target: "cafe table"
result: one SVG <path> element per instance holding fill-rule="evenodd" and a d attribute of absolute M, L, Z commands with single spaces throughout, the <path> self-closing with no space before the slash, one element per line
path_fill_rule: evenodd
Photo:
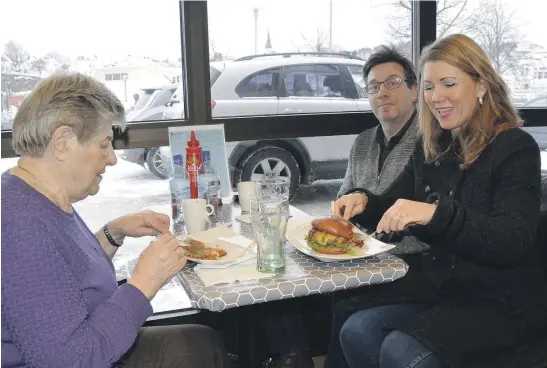
<path fill-rule="evenodd" d="M 207 286 L 206 287 L 194 270 L 195 264 L 190 263 L 158 294 L 168 305 L 170 297 L 174 305 L 171 311 L 163 310 L 166 306 L 157 305 L 156 316 L 171 313 L 187 314 L 194 310 L 204 310 L 219 312 L 234 308 L 241 309 L 237 323 L 242 330 L 238 332 L 239 360 L 240 366 L 253 367 L 258 366 L 263 357 L 264 344 L 256 334 L 257 319 L 262 318 L 258 308 L 252 308 L 253 305 L 287 299 L 296 298 L 377 284 L 393 282 L 406 274 L 409 266 L 401 259 L 386 252 L 372 257 L 341 262 L 322 262 L 298 251 L 294 246 L 287 242 L 285 246 L 286 263 L 284 272 L 268 277 Z M 212 228 L 222 223 L 228 225 L 234 233 L 253 239 L 252 226 L 236 219 L 241 213 L 241 208 L 235 203 L 224 203 L 211 221 Z M 294 220 L 312 219 L 310 215 L 290 205 L 290 214 Z M 169 214 L 171 208 L 167 205 L 149 208 L 158 212 Z M 127 272 L 130 273 L 130 261 L 127 265 Z M 175 233 L 183 231 L 173 228 Z"/>

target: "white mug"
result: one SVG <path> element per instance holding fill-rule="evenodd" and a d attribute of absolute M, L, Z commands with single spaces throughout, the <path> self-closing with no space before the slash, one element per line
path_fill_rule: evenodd
<path fill-rule="evenodd" d="M 258 183 L 250 181 L 244 182 L 239 182 L 237 186 L 238 188 L 238 193 L 239 201 L 241 208 L 242 212 L 250 212 L 250 201 L 252 197 L 256 196 L 258 189 Z"/>
<path fill-rule="evenodd" d="M 186 229 L 189 234 L 205 230 L 206 224 L 208 217 L 214 214 L 214 206 L 207 204 L 205 199 L 189 199 L 182 202 L 184 218 Z"/>

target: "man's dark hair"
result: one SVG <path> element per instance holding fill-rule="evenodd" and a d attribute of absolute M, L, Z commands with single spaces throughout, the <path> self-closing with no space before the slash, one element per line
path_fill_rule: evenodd
<path fill-rule="evenodd" d="M 375 49 L 375 50 L 366 62 L 363 68 L 363 72 L 364 80 L 366 81 L 372 68 L 377 65 L 391 62 L 399 64 L 404 69 L 406 82 L 409 87 L 417 86 L 417 79 L 412 62 L 393 46 L 389 46 L 381 45 Z"/>

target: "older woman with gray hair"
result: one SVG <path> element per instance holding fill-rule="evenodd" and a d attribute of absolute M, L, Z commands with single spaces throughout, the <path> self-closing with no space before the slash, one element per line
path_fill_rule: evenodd
<path fill-rule="evenodd" d="M 3 213 L 2 224 L 1 290 L 2 366 L 35 367 L 104 367 L 115 365 L 134 367 L 227 367 L 227 355 L 215 332 L 202 326 L 141 327 L 152 312 L 150 301 L 159 289 L 184 267 L 187 258 L 169 230 L 169 217 L 160 213 L 144 212 L 124 216 L 111 221 L 95 234 L 91 232 L 71 204 L 98 192 L 104 169 L 117 163 L 112 144 L 114 124 L 124 125 L 124 109 L 118 98 L 102 84 L 92 78 L 76 73 L 62 73 L 46 78 L 25 100 L 18 111 L 13 124 L 13 147 L 20 156 L 17 166 L 2 174 L 1 208 Z M 118 287 L 112 259 L 125 237 L 158 236 L 141 254 L 133 274 L 127 283 Z"/>

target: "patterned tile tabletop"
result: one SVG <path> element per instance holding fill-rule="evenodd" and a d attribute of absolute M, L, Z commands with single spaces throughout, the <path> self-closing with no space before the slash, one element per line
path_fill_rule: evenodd
<path fill-rule="evenodd" d="M 298 251 L 289 242 L 285 246 L 286 258 L 285 271 L 272 277 L 215 285 L 206 287 L 193 269 L 192 265 L 187 266 L 179 275 L 179 279 L 189 295 L 191 304 L 194 308 L 218 311 L 241 306 L 309 295 L 327 293 L 337 290 L 349 289 L 367 285 L 391 282 L 406 275 L 408 267 L 404 261 L 397 257 L 386 253 L 363 259 L 341 262 L 321 262 Z M 235 217 L 240 214 L 240 207 L 229 203 L 222 206 L 221 210 L 214 220 L 213 224 L 218 223 L 232 224 L 232 230 L 249 238 L 253 238 L 251 225 L 236 221 Z M 290 211 L 292 216 L 296 218 L 310 217 L 303 212 L 291 206 Z"/>

